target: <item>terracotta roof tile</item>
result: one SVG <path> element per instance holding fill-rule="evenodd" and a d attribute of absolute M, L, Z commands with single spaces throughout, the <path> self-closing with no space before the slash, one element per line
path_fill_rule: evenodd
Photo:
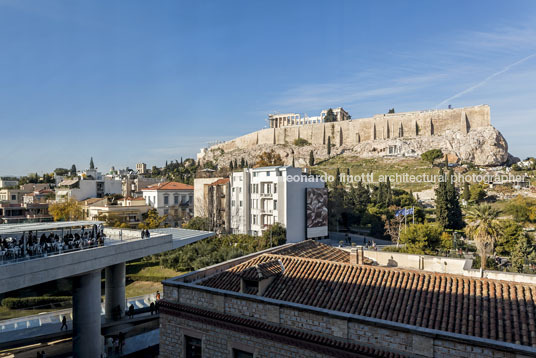
<path fill-rule="evenodd" d="M 182 183 L 174 182 L 162 182 L 164 183 L 159 183 L 151 185 L 145 188 L 141 189 L 142 191 L 157 190 L 194 190 L 193 186 Z"/>
<path fill-rule="evenodd" d="M 280 261 L 285 269 L 272 282 L 263 294 L 264 297 L 418 326 L 536 347 L 536 324 L 535 309 L 536 285 L 523 284 L 496 280 L 473 278 L 447 274 L 385 267 L 352 265 L 342 250 L 313 242 L 306 242 L 273 251 L 272 254 L 263 254 L 201 281 L 199 285 L 239 292 L 241 274 L 259 272 L 254 268 Z"/>

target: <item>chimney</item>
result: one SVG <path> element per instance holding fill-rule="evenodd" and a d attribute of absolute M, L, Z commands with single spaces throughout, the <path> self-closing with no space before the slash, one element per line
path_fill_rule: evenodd
<path fill-rule="evenodd" d="M 350 264 L 357 265 L 363 265 L 364 261 L 364 257 L 363 246 L 358 246 L 355 248 L 351 248 L 350 253 Z"/>

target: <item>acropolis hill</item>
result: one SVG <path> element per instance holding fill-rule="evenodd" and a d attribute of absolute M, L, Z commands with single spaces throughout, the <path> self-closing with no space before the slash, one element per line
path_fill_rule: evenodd
<path fill-rule="evenodd" d="M 309 152 L 313 149 L 316 161 L 328 158 L 327 149 L 328 138 L 332 145 L 331 156 L 340 155 L 350 155 L 365 158 L 392 157 L 415 157 L 430 149 L 440 149 L 449 156 L 449 162 L 470 162 L 476 165 L 485 166 L 501 165 L 507 162 L 509 158 L 507 142 L 499 131 L 491 125 L 489 105 L 480 105 L 471 107 L 384 114 L 377 114 L 372 117 L 324 123 L 304 124 L 293 125 L 289 122 L 275 128 L 263 129 L 201 150 L 197 157 L 201 162 L 210 161 L 226 167 L 232 159 L 244 157 L 248 162 L 253 163 L 258 155 L 264 151 L 273 149 L 282 156 L 286 164 L 291 164 L 294 157 L 295 166 L 307 166 Z M 300 137 L 310 143 L 303 146 L 295 146 L 294 141 Z"/>

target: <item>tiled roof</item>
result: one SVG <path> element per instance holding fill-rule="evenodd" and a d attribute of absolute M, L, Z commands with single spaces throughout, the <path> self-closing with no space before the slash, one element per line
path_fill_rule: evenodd
<path fill-rule="evenodd" d="M 239 276 L 247 280 L 259 281 L 267 278 L 281 274 L 284 270 L 281 261 L 277 260 L 274 260 L 266 262 L 248 268 L 240 272 Z"/>
<path fill-rule="evenodd" d="M 208 185 L 215 186 L 229 183 L 230 182 L 230 178 L 222 178 L 218 180 L 217 180 L 214 182 Z"/>
<path fill-rule="evenodd" d="M 272 251 L 273 254 L 302 257 L 339 262 L 349 262 L 349 252 L 312 240 L 306 240 L 283 248 Z"/>
<path fill-rule="evenodd" d="M 159 183 L 151 185 L 145 188 L 141 189 L 142 191 L 155 190 L 194 190 L 193 186 L 182 183 L 174 182 L 162 182 L 164 183 Z"/>
<path fill-rule="evenodd" d="M 325 260 L 313 259 L 303 257 L 263 254 L 202 281 L 200 285 L 240 292 L 240 273 L 253 266 L 279 259 L 283 263 L 284 272 L 273 280 L 262 296 L 274 299 L 417 326 L 518 344 L 536 347 L 536 319 L 535 311 L 536 285 L 524 284 L 496 280 L 473 278 L 456 275 L 374 266 L 363 266 Z"/>

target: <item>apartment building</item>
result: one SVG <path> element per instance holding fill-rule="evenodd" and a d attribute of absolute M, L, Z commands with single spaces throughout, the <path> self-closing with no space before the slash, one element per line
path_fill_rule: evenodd
<path fill-rule="evenodd" d="M 173 182 L 164 182 L 162 183 L 154 184 L 142 189 L 143 197 L 148 205 L 156 209 L 159 215 L 168 215 L 168 224 L 171 226 L 178 226 L 193 217 L 194 187 L 183 183 Z"/>
<path fill-rule="evenodd" d="M 298 242 L 304 240 L 307 236 L 307 223 L 306 216 L 307 212 L 306 191 L 313 188 L 322 189 L 326 186 L 322 179 L 304 176 L 301 169 L 288 166 L 261 167 L 232 173 L 230 187 L 231 191 L 230 204 L 231 232 L 256 236 L 260 236 L 275 223 L 279 223 L 286 227 L 287 233 L 287 242 Z M 325 233 L 327 236 L 327 224 Z M 301 180 L 307 178 L 311 180 Z"/>

